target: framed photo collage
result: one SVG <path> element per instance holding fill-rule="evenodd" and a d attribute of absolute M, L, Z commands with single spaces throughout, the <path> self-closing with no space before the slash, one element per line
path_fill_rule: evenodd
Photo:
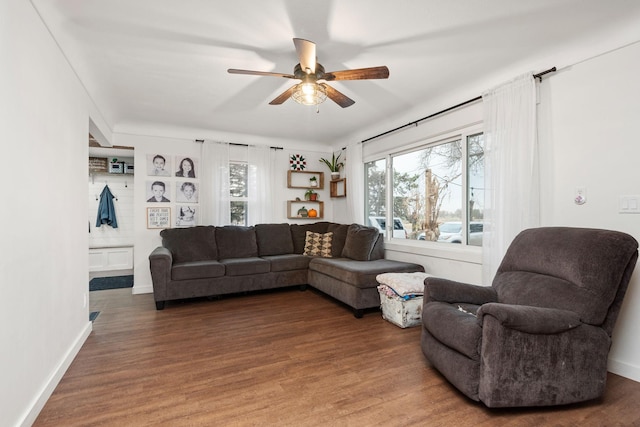
<path fill-rule="evenodd" d="M 191 156 L 173 156 L 157 154 L 147 154 L 147 178 L 145 182 L 145 194 L 147 206 L 147 229 L 180 227 L 190 227 L 198 224 L 200 182 L 199 177 L 199 158 Z"/>

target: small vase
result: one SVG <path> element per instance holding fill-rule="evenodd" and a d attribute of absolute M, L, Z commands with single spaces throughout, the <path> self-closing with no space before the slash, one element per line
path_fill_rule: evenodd
<path fill-rule="evenodd" d="M 331 180 L 334 181 L 340 179 L 340 172 L 331 172 Z"/>

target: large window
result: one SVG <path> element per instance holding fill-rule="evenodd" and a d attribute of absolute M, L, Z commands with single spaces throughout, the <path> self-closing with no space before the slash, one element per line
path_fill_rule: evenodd
<path fill-rule="evenodd" d="M 385 228 L 390 216 L 394 225 L 392 237 L 444 243 L 455 243 L 482 246 L 484 191 L 484 156 L 483 135 L 478 133 L 471 135 L 463 135 L 425 145 L 407 152 L 389 156 L 392 174 L 390 189 L 386 192 L 386 158 L 365 164 L 365 173 L 367 189 L 366 210 L 370 225 Z M 386 201 L 392 204 L 391 215 L 387 214 Z"/>
<path fill-rule="evenodd" d="M 248 179 L 248 167 L 247 163 L 233 162 L 229 162 L 230 188 L 230 209 L 231 225 L 247 225 L 247 219 L 248 191 L 247 187 Z"/>
<path fill-rule="evenodd" d="M 377 161 L 371 162 L 365 164 L 365 187 L 367 191 L 365 195 L 365 202 L 367 217 L 386 217 L 386 159 L 382 159 Z"/>

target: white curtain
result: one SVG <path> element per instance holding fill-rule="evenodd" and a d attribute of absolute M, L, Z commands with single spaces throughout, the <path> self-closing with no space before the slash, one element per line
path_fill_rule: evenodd
<path fill-rule="evenodd" d="M 201 185 L 200 191 L 201 217 L 201 224 L 221 226 L 230 224 L 229 175 L 229 144 L 209 141 L 204 141 L 202 148 Z"/>
<path fill-rule="evenodd" d="M 540 222 L 539 206 L 540 202 L 536 104 L 536 83 L 532 73 L 527 73 L 512 80 L 483 94 L 485 141 L 485 198 L 483 248 L 483 283 L 487 285 L 491 284 L 496 271 L 509 245 L 515 236 L 524 229 L 539 226 Z"/>
<path fill-rule="evenodd" d="M 247 223 L 250 225 L 273 222 L 273 196 L 272 192 L 275 187 L 273 182 L 275 169 L 275 150 L 267 146 L 248 146 L 248 192 Z"/>
<path fill-rule="evenodd" d="M 364 224 L 364 197 L 365 193 L 364 182 L 364 170 L 362 150 L 362 143 L 351 143 L 346 148 L 345 169 L 347 200 L 347 207 L 348 221 L 352 223 Z"/>

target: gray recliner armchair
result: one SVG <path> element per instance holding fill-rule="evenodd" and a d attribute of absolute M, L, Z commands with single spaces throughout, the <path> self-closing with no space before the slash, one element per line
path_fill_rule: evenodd
<path fill-rule="evenodd" d="M 465 395 L 490 407 L 512 407 L 558 405 L 594 399 L 603 395 L 606 381 L 608 356 L 613 328 L 638 256 L 638 243 L 633 237 L 621 232 L 594 229 L 559 227 L 542 227 L 521 232 L 510 245 L 490 287 L 470 285 L 434 277 L 425 279 L 425 293 L 422 317 L 421 350 L 435 368 Z"/>

